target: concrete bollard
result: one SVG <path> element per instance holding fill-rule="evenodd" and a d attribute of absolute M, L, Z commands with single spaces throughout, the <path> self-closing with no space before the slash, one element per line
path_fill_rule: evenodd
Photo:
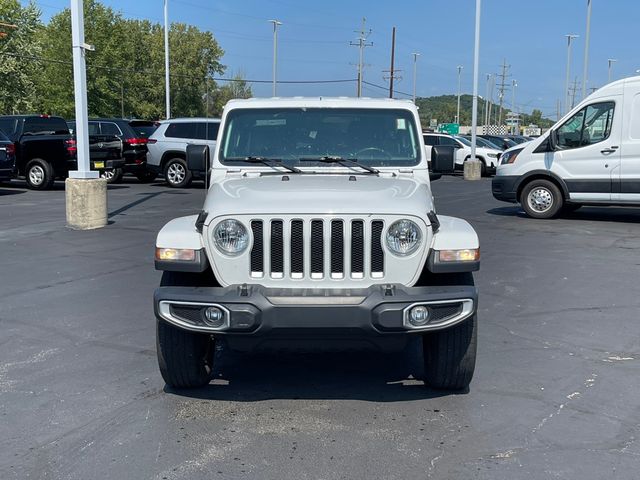
<path fill-rule="evenodd" d="M 482 162 L 478 160 L 469 160 L 464 163 L 464 167 L 463 171 L 465 180 L 480 180 L 481 178 L 482 166 Z"/>
<path fill-rule="evenodd" d="M 69 228 L 80 230 L 86 230 L 95 229 L 103 227 L 107 224 L 107 184 L 106 179 L 87 179 L 67 178 L 65 182 L 66 206 L 66 221 Z"/>

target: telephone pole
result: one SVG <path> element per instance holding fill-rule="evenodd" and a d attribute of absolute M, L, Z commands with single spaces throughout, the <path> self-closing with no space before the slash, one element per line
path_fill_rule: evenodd
<path fill-rule="evenodd" d="M 360 31 L 356 31 L 359 35 L 359 36 L 356 42 L 350 42 L 350 45 L 359 47 L 358 75 L 357 76 L 357 97 L 361 97 L 362 95 L 363 68 L 364 52 L 364 48 L 369 46 L 373 46 L 373 42 L 366 42 L 367 39 L 371 33 L 371 28 L 367 31 L 365 30 L 366 18 L 363 17 Z"/>
<path fill-rule="evenodd" d="M 395 54 L 395 37 L 396 27 L 394 26 L 392 30 L 392 35 L 391 58 L 391 63 L 390 70 L 383 71 L 383 73 L 388 73 L 388 77 L 383 75 L 383 78 L 389 80 L 389 98 L 393 98 L 393 92 L 394 80 L 399 80 L 402 78 L 397 74 L 401 70 L 395 70 L 394 62 Z"/>
<path fill-rule="evenodd" d="M 569 90 L 570 102 L 570 106 L 568 110 L 572 110 L 575 105 L 575 100 L 576 94 L 578 90 L 578 79 L 576 76 Z"/>
<path fill-rule="evenodd" d="M 508 91 L 508 86 L 507 79 L 511 75 L 507 73 L 510 66 L 506 64 L 506 58 L 501 67 L 501 73 L 497 75 L 500 79 L 500 82 L 497 84 L 499 92 L 499 106 L 498 129 L 502 124 L 503 107 L 504 97 L 505 91 Z"/>

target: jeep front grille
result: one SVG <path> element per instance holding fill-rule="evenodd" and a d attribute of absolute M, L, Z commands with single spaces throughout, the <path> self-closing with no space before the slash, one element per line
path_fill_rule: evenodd
<path fill-rule="evenodd" d="M 253 243 L 250 253 L 250 273 L 253 278 L 268 276 L 275 279 L 282 278 L 301 279 L 305 278 L 318 279 L 328 278 L 335 280 L 345 278 L 359 279 L 370 278 L 383 278 L 385 273 L 385 255 L 382 243 L 384 221 L 380 220 L 367 221 L 356 219 L 351 220 L 335 219 L 314 219 L 306 220 L 296 219 L 285 221 L 279 219 L 267 220 L 256 220 L 250 222 L 253 238 Z"/>

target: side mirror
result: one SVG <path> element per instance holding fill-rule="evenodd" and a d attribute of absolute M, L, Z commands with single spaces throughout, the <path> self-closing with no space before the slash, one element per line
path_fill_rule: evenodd
<path fill-rule="evenodd" d="M 557 147 L 557 139 L 556 135 L 557 135 L 555 130 L 551 130 L 549 133 L 548 138 L 548 143 L 549 151 L 555 151 Z"/>
<path fill-rule="evenodd" d="M 187 167 L 191 172 L 198 173 L 206 173 L 209 168 L 209 149 L 208 145 L 187 145 L 186 154 Z"/>
<path fill-rule="evenodd" d="M 454 146 L 445 145 L 441 146 L 433 146 L 431 152 L 431 172 L 436 175 L 449 174 L 453 174 L 455 167 L 455 150 Z"/>

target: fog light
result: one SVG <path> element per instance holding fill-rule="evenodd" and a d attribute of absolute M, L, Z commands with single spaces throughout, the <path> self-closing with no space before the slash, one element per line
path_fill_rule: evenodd
<path fill-rule="evenodd" d="M 428 322 L 429 316 L 429 311 L 427 307 L 423 306 L 414 306 L 410 311 L 409 318 L 409 322 L 414 326 L 424 326 Z"/>
<path fill-rule="evenodd" d="M 225 321 L 224 312 L 220 308 L 216 307 L 209 307 L 204 311 L 205 323 L 209 326 L 215 328 L 219 328 L 223 326 Z"/>

